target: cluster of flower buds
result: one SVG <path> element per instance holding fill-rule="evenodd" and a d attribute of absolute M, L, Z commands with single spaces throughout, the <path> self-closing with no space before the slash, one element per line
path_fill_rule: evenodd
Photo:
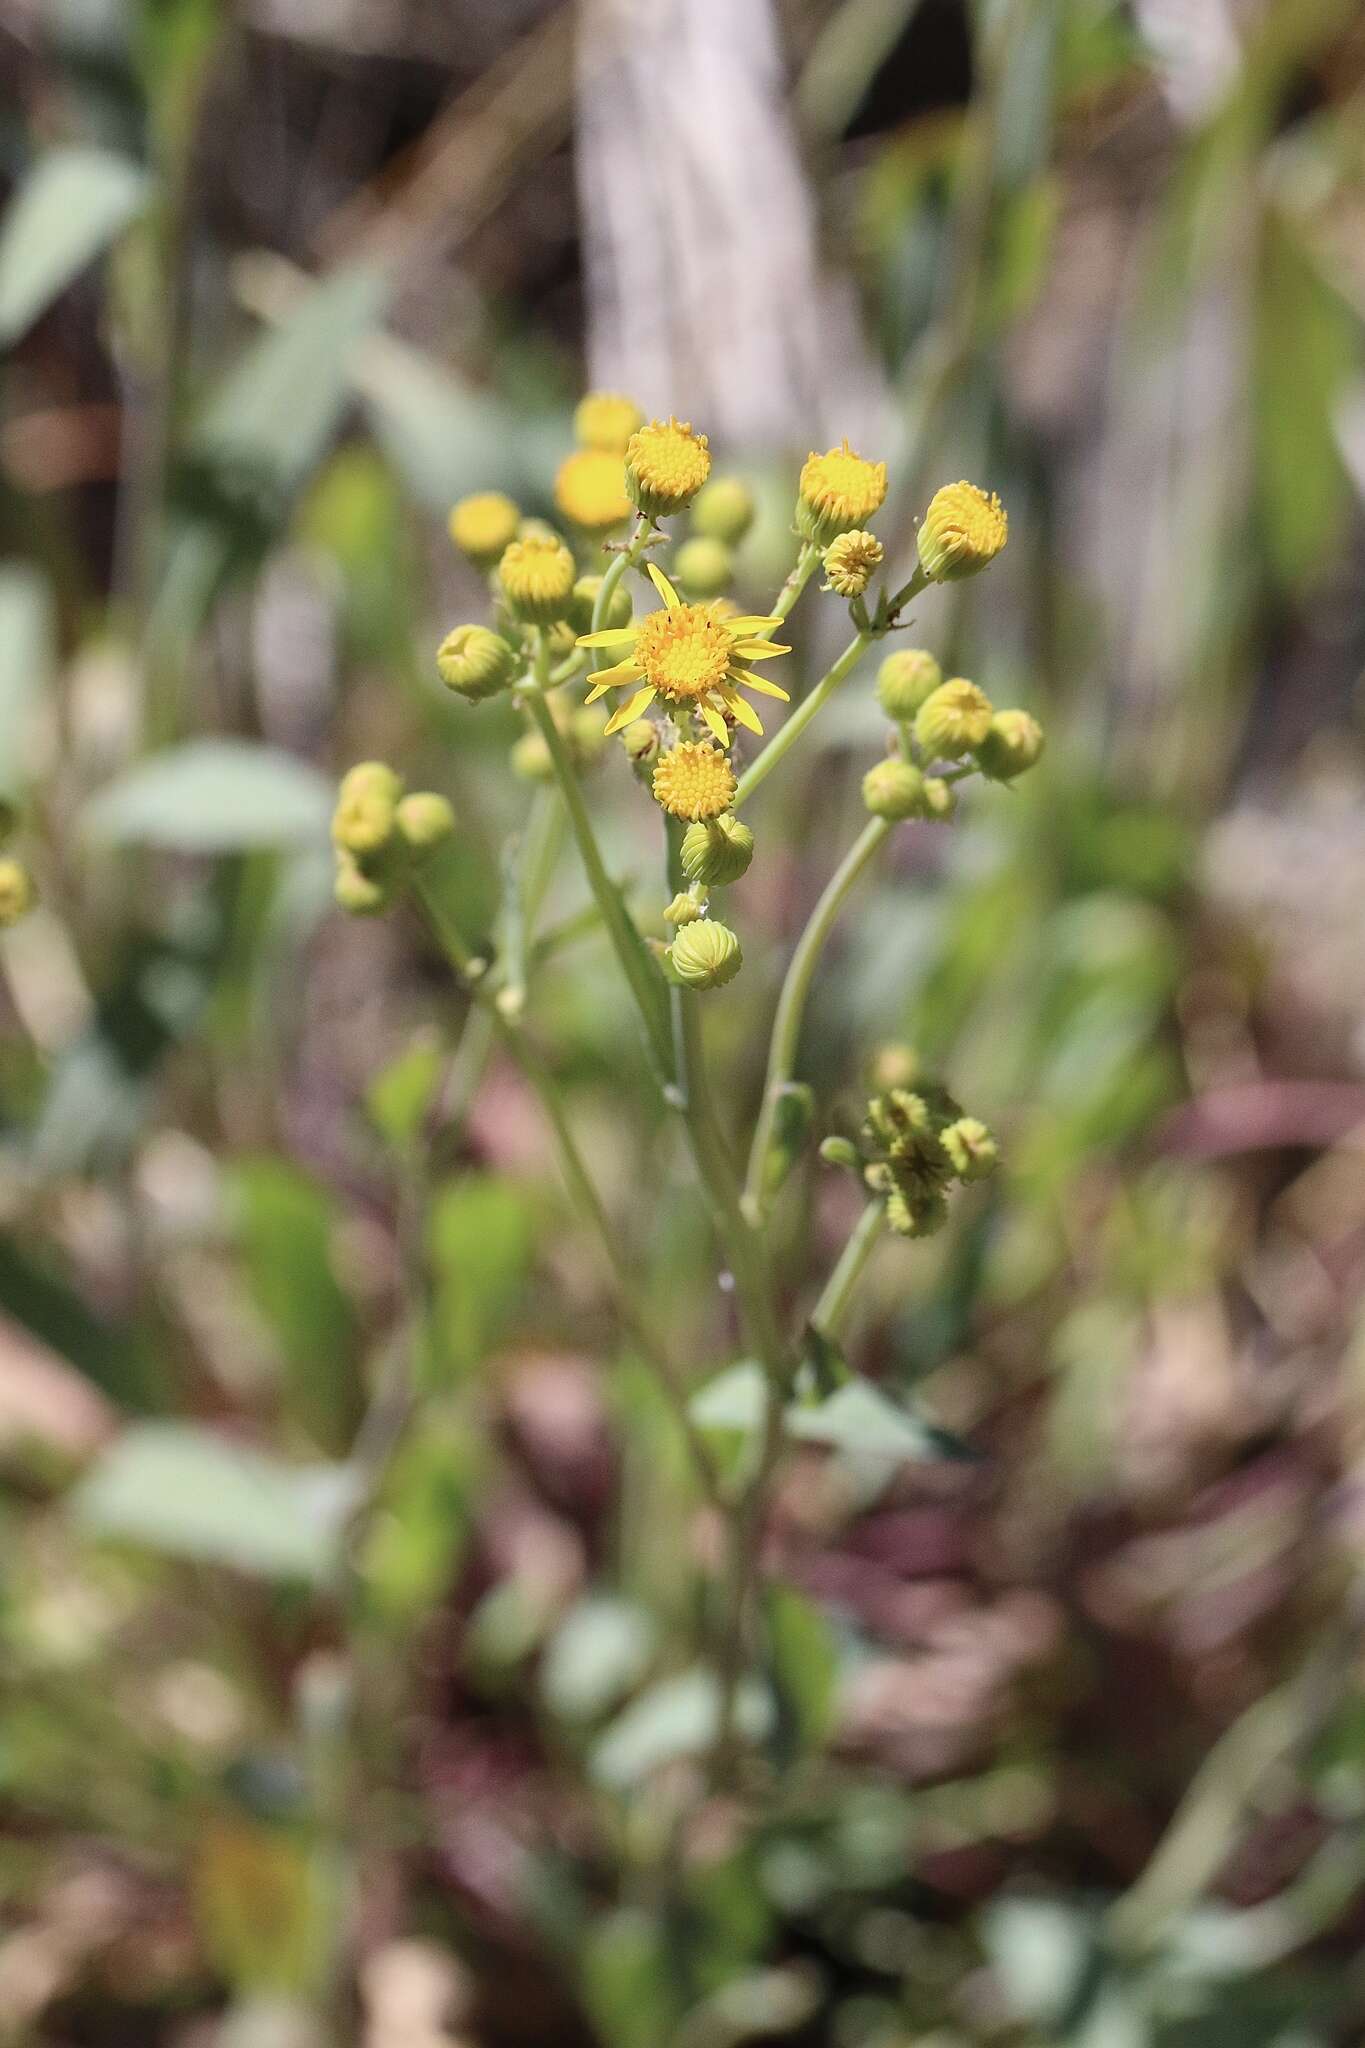
<path fill-rule="evenodd" d="M 0 856 L 0 929 L 8 928 L 19 922 L 34 905 L 35 894 L 31 876 L 27 867 L 17 859 L 9 855 Z M 16 809 L 6 800 L 0 797 L 0 848 L 8 842 L 18 823 Z"/>
<path fill-rule="evenodd" d="M 455 819 L 448 799 L 434 792 L 405 792 L 401 778 L 386 764 L 376 761 L 357 764 L 342 779 L 332 821 L 332 839 L 336 858 L 335 895 L 339 907 L 354 914 L 374 914 L 388 908 L 400 894 L 414 866 L 428 857 L 453 834 Z"/>
<path fill-rule="evenodd" d="M 867 1187 L 884 1201 L 887 1225 L 898 1234 L 916 1238 L 931 1235 L 947 1220 L 947 1193 L 954 1182 L 969 1182 L 990 1175 L 997 1163 L 997 1145 L 984 1123 L 966 1115 L 945 1089 L 922 1082 L 917 1087 L 893 1086 L 869 1100 L 857 1144 L 841 1137 L 826 1138 L 820 1150 L 827 1162 L 859 1172 Z"/>
<path fill-rule="evenodd" d="M 994 781 L 1009 782 L 1036 764 L 1044 748 L 1044 732 L 1032 715 L 1021 709 L 997 710 L 978 685 L 963 677 L 944 679 L 935 657 L 923 649 L 901 649 L 887 656 L 879 669 L 876 690 L 880 706 L 897 728 L 896 752 L 868 772 L 863 783 L 863 800 L 870 813 L 894 820 L 916 817 L 942 820 L 952 815 L 955 800 L 951 781 L 927 771 L 935 764 L 952 766 L 955 780 L 974 769 Z"/>

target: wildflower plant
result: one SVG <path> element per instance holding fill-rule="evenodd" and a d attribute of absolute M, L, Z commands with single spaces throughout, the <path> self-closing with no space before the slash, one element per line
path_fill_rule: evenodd
<path fill-rule="evenodd" d="M 732 1752 L 738 1692 L 750 1652 L 758 1539 L 792 1404 L 809 1398 L 812 1338 L 826 1370 L 838 1354 L 858 1284 L 880 1237 L 923 1238 L 942 1227 L 955 1189 L 994 1170 L 994 1137 L 904 1052 L 882 1065 L 849 1133 L 820 1134 L 815 1099 L 796 1066 L 808 999 L 826 944 L 850 895 L 903 821 L 950 821 L 963 783 L 1008 784 L 1038 761 L 1044 735 L 1029 712 L 995 707 L 971 678 L 945 677 L 933 652 L 900 644 L 909 605 L 930 583 L 959 581 L 986 568 L 1008 538 L 1000 500 L 963 481 L 938 491 L 918 527 L 918 561 L 897 581 L 888 542 L 871 529 L 887 495 L 887 468 L 842 443 L 802 465 L 794 511 L 795 563 L 767 609 L 744 613 L 725 595 L 754 504 L 741 480 L 714 473 L 708 437 L 676 419 L 645 421 L 627 397 L 590 393 L 574 415 L 579 446 L 560 466 L 553 492 L 566 532 L 545 528 L 496 492 L 463 499 L 450 516 L 452 540 L 489 580 L 493 616 L 453 626 L 435 655 L 441 681 L 474 705 L 509 696 L 525 726 L 511 760 L 517 775 L 542 784 L 569 832 L 631 1006 L 661 1104 L 682 1132 L 744 1338 L 765 1390 L 754 1455 L 738 1477 L 720 1465 L 692 1413 L 693 1377 L 674 1356 L 670 1321 L 644 1295 L 579 1148 L 551 1074 L 527 1028 L 533 928 L 547 882 L 549 836 L 530 846 L 513 922 L 489 957 L 475 957 L 453 922 L 430 855 L 459 828 L 444 798 L 406 790 L 384 763 L 361 763 L 343 779 L 334 820 L 338 902 L 350 912 L 375 912 L 411 889 L 468 994 L 541 1102 L 576 1206 L 598 1234 L 628 1337 L 660 1375 L 706 1495 L 730 1519 L 735 1538 L 717 1638 L 718 1758 Z M 867 822 L 824 886 L 787 965 L 769 1035 L 765 1077 L 744 1159 L 734 1146 L 740 1108 L 716 1103 L 708 1073 L 703 1028 L 706 1003 L 745 974 L 744 916 L 728 894 L 764 852 L 744 813 L 760 786 L 787 761 L 816 717 L 876 654 L 875 697 L 887 720 L 885 752 L 861 781 Z M 803 1324 L 792 1318 L 780 1279 L 773 1210 L 785 1180 L 816 1151 L 827 1166 L 857 1176 L 866 1206 Z M 657 809 L 663 862 L 657 897 L 637 919 L 607 865 L 584 775 L 605 766 L 595 790 L 636 788 Z M 817 573 L 824 592 L 848 605 L 853 637 L 825 674 L 793 705 L 788 620 Z"/>

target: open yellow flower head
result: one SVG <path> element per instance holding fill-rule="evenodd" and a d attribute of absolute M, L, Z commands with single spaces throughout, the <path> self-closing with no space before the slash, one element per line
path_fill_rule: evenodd
<path fill-rule="evenodd" d="M 736 476 L 712 477 L 698 494 L 691 508 L 691 526 L 696 535 L 717 540 L 731 547 L 738 545 L 748 532 L 755 516 L 755 501 L 749 486 Z"/>
<path fill-rule="evenodd" d="M 0 860 L 0 929 L 11 927 L 20 921 L 33 906 L 35 895 L 31 877 L 26 867 L 20 861 L 7 857 Z"/>
<path fill-rule="evenodd" d="M 623 455 L 631 436 L 643 423 L 643 415 L 633 401 L 621 394 L 612 392 L 590 392 L 579 402 L 574 415 L 574 435 L 583 448 Z"/>
<path fill-rule="evenodd" d="M 788 692 L 758 676 L 751 665 L 791 651 L 760 637 L 781 622 L 775 615 L 722 615 L 717 605 L 685 603 L 667 577 L 651 562 L 647 571 L 664 601 L 663 607 L 623 628 L 607 628 L 580 637 L 579 646 L 611 649 L 620 656 L 615 665 L 590 674 L 589 704 L 611 689 L 624 688 L 631 693 L 613 714 L 606 731 L 615 732 L 641 716 L 657 695 L 681 712 L 695 711 L 721 746 L 730 745 L 730 720 L 761 734 L 761 722 L 741 691 L 746 690 L 788 701 Z"/>
<path fill-rule="evenodd" d="M 521 515 L 518 507 L 510 498 L 499 492 L 486 492 L 465 497 L 457 502 L 449 515 L 448 529 L 455 546 L 476 566 L 486 569 L 494 566 L 511 540 L 516 536 Z"/>
<path fill-rule="evenodd" d="M 652 519 L 670 516 L 684 509 L 709 478 L 711 463 L 706 435 L 694 433 L 690 425 L 670 417 L 666 422 L 652 421 L 632 434 L 625 450 L 626 487 L 639 512 Z"/>
<path fill-rule="evenodd" d="M 568 614 L 577 573 L 573 556 L 562 540 L 552 534 L 535 534 L 513 541 L 503 553 L 498 566 L 498 579 L 513 615 L 529 623 L 549 625 Z"/>
<path fill-rule="evenodd" d="M 726 926 L 709 918 L 683 925 L 664 956 L 674 978 L 689 988 L 705 990 L 725 985 L 739 973 L 743 960 L 741 944 L 736 934 Z"/>
<path fill-rule="evenodd" d="M 975 684 L 964 678 L 954 678 L 944 683 L 927 698 L 916 715 L 914 730 L 916 740 L 927 759 L 957 759 L 979 747 L 986 739 L 991 727 L 993 708 L 988 697 Z"/>
<path fill-rule="evenodd" d="M 798 528 L 805 537 L 824 546 L 843 531 L 863 527 L 884 502 L 887 486 L 887 464 L 869 462 L 850 449 L 848 441 L 819 455 L 812 451 L 801 469 L 796 517 Z"/>
<path fill-rule="evenodd" d="M 752 863 L 755 842 L 751 830 L 734 816 L 729 814 L 691 824 L 683 838 L 680 853 L 682 871 L 689 881 L 709 887 L 727 886 L 740 879 Z"/>
<path fill-rule="evenodd" d="M 733 560 L 729 547 L 718 539 L 703 535 L 693 535 L 678 549 L 674 562 L 674 573 L 678 582 L 690 598 L 709 599 L 720 597 L 728 590 L 733 580 Z"/>
<path fill-rule="evenodd" d="M 931 653 L 924 650 L 902 649 L 887 656 L 879 667 L 876 685 L 877 698 L 888 717 L 898 722 L 912 719 L 926 699 L 941 685 L 943 678 L 940 665 Z"/>
<path fill-rule="evenodd" d="M 1009 520 L 997 494 L 988 494 L 965 480 L 942 487 L 932 498 L 918 533 L 917 544 L 922 568 L 931 580 L 941 582 L 965 579 L 985 568 L 1006 545 Z"/>
<path fill-rule="evenodd" d="M 517 653 L 507 641 L 487 627 L 463 623 L 445 636 L 437 653 L 437 666 L 442 680 L 449 689 L 473 702 L 480 702 L 497 695 L 510 683 L 517 667 Z"/>
<path fill-rule="evenodd" d="M 987 736 L 976 749 L 976 759 L 983 773 L 992 779 L 1007 782 L 1034 766 L 1043 752 L 1045 741 L 1043 729 L 1029 713 L 1021 709 L 1006 709 L 994 713 Z"/>
<path fill-rule="evenodd" d="M 719 816 L 729 808 L 738 782 L 727 756 L 710 743 L 683 742 L 660 755 L 653 772 L 652 789 L 656 801 L 673 816 L 688 821 L 708 820 Z"/>
<path fill-rule="evenodd" d="M 625 523 L 631 517 L 632 503 L 626 492 L 622 459 L 619 454 L 599 449 L 581 449 L 568 456 L 559 468 L 555 481 L 555 503 L 568 521 L 589 533 L 604 533 Z"/>
<path fill-rule="evenodd" d="M 863 528 L 853 528 L 837 536 L 830 544 L 825 555 L 824 564 L 828 588 L 850 600 L 862 595 L 875 571 L 884 559 L 884 546 L 873 534 Z"/>
<path fill-rule="evenodd" d="M 402 794 L 402 783 L 396 772 L 385 763 L 373 761 L 356 764 L 346 773 L 340 784 L 331 826 L 333 843 L 353 856 L 362 857 L 375 854 L 389 842 L 395 829 L 397 807 Z"/>

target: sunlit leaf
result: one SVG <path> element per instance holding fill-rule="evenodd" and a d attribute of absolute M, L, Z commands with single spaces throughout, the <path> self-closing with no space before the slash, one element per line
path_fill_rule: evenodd
<path fill-rule="evenodd" d="M 151 187 L 147 173 L 131 160 L 96 148 L 66 147 L 52 150 L 38 161 L 13 197 L 0 225 L 0 346 L 11 342 L 32 324 L 89 263 L 99 256 L 142 209 Z"/>

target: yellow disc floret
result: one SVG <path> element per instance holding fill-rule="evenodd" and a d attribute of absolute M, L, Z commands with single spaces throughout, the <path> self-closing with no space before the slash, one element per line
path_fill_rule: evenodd
<path fill-rule="evenodd" d="M 591 392 L 581 400 L 574 413 L 574 432 L 579 443 L 586 449 L 623 454 L 631 436 L 643 422 L 643 415 L 633 401 L 621 394 L 609 392 Z"/>
<path fill-rule="evenodd" d="M 864 526 L 884 502 L 887 486 L 887 464 L 869 462 L 851 450 L 846 439 L 839 447 L 809 455 L 800 473 L 797 513 L 797 526 L 806 537 L 825 545 L 843 531 Z"/>
<path fill-rule="evenodd" d="M 551 534 L 536 534 L 511 542 L 499 561 L 498 579 L 513 614 L 530 623 L 548 625 L 568 614 L 577 572 L 574 557 L 562 540 Z"/>
<path fill-rule="evenodd" d="M 964 480 L 942 487 L 932 499 L 918 533 L 917 542 L 921 564 L 928 578 L 939 582 L 961 580 L 982 570 L 1006 546 L 1008 518 L 999 498 Z"/>
<path fill-rule="evenodd" d="M 873 534 L 861 528 L 854 528 L 836 537 L 827 550 L 824 564 L 828 588 L 848 599 L 862 596 L 872 575 L 884 559 L 883 545 Z"/>
<path fill-rule="evenodd" d="M 652 421 L 632 434 L 625 450 L 626 487 L 639 511 L 652 520 L 682 511 L 706 482 L 712 469 L 706 435 L 694 433 L 690 425 L 670 417 L 666 422 Z"/>
<path fill-rule="evenodd" d="M 652 787 L 655 800 L 674 817 L 689 821 L 710 820 L 727 811 L 736 791 L 736 777 L 727 757 L 711 743 L 683 742 L 661 755 L 653 770 Z"/>
<path fill-rule="evenodd" d="M 728 746 L 733 722 L 762 733 L 761 723 L 741 691 L 746 689 L 786 701 L 788 692 L 758 676 L 750 665 L 791 651 L 763 637 L 782 621 L 775 615 L 733 615 L 720 604 L 686 604 L 668 578 L 651 562 L 648 570 L 665 606 L 626 627 L 603 629 L 580 637 L 579 646 L 613 649 L 619 657 L 613 666 L 592 673 L 589 703 L 612 688 L 630 688 L 632 693 L 613 715 L 606 730 L 614 733 L 639 717 L 656 696 L 696 711 L 714 739 Z"/>
<path fill-rule="evenodd" d="M 623 463 L 619 454 L 599 449 L 582 449 L 570 455 L 561 465 L 555 479 L 555 499 L 559 509 L 571 523 L 590 533 L 604 533 L 624 523 L 631 516 L 632 504 L 626 492 Z"/>
<path fill-rule="evenodd" d="M 448 529 L 455 546 L 474 564 L 482 568 L 492 568 L 516 534 L 521 514 L 518 507 L 510 498 L 499 492 L 485 492 L 466 497 L 458 501 L 449 515 Z"/>

